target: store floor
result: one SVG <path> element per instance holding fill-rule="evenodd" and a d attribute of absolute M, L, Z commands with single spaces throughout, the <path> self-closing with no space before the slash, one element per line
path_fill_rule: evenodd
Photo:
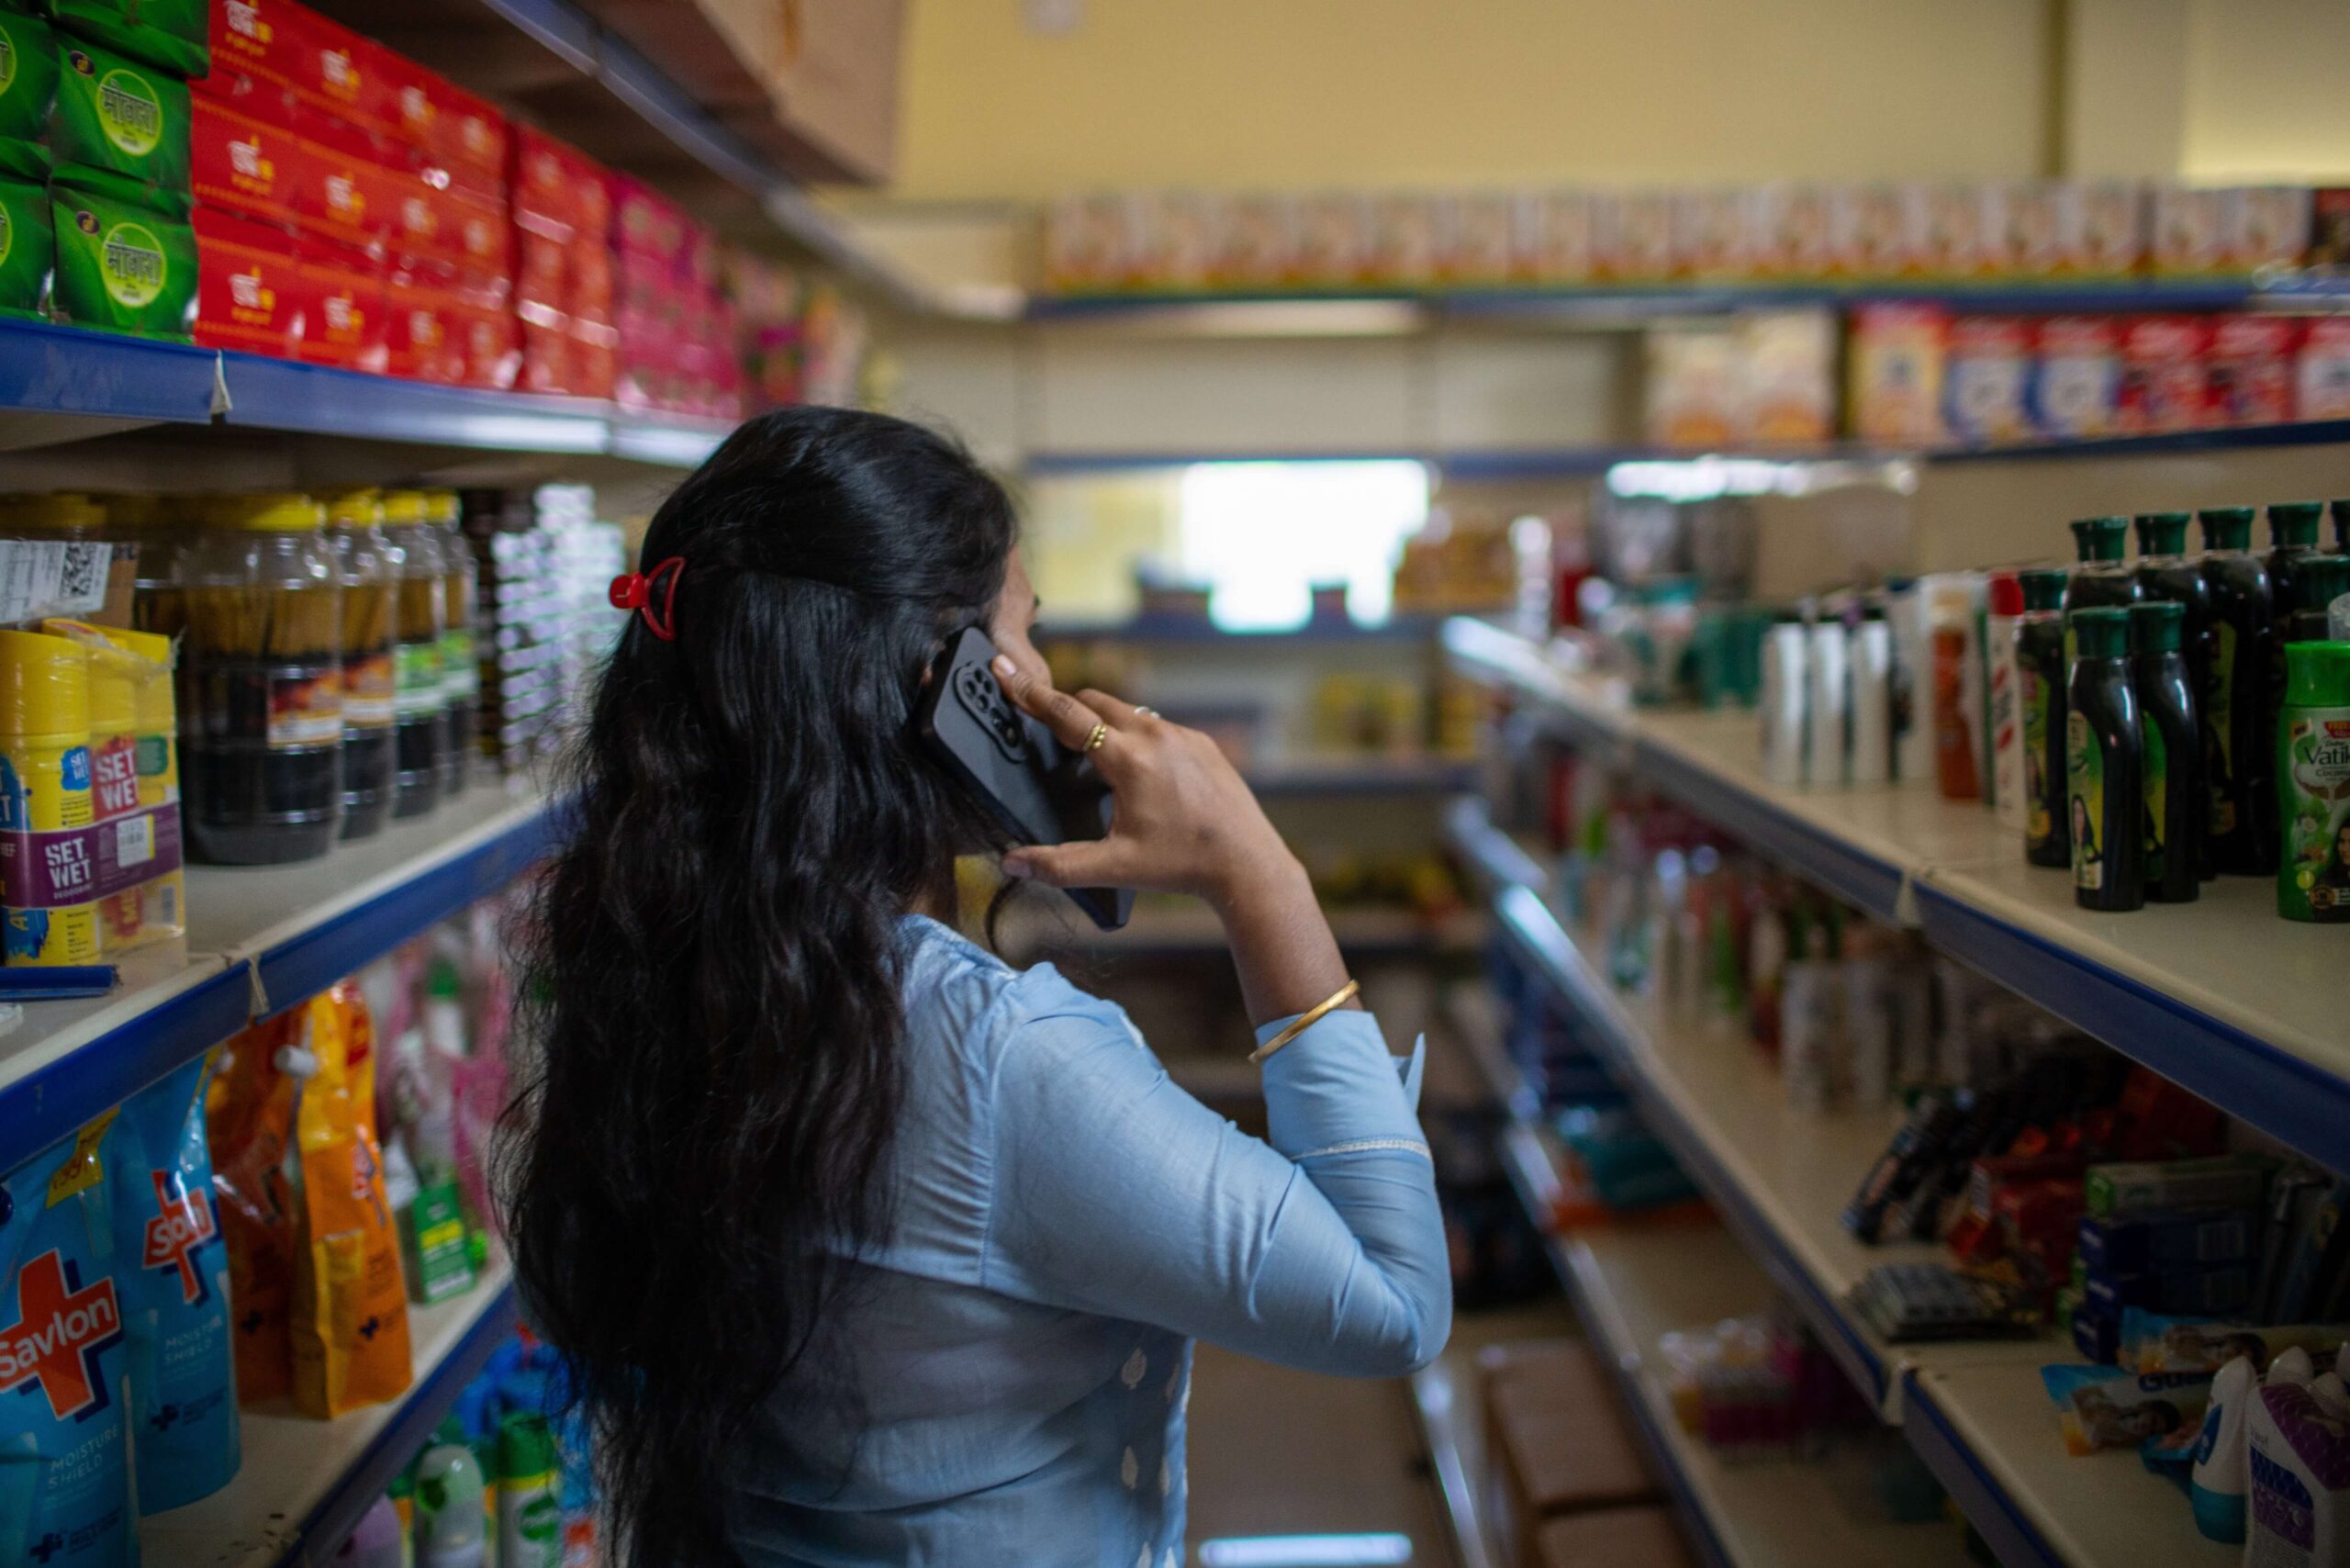
<path fill-rule="evenodd" d="M 1280 1369 L 1203 1344 L 1198 1348 L 1190 1415 L 1190 1561 L 1199 1562 L 1202 1545 L 1214 1540 L 1290 1535 L 1395 1533 L 1411 1540 L 1413 1568 L 1451 1568 L 1455 1558 L 1404 1382 L 1329 1378 Z M 1465 1371 L 1484 1344 L 1575 1332 L 1572 1316 L 1561 1301 L 1525 1309 L 1459 1316 L 1447 1359 Z"/>

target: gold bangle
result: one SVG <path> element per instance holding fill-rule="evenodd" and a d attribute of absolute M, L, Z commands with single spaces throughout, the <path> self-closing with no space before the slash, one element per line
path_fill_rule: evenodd
<path fill-rule="evenodd" d="M 1290 1043 L 1307 1028 L 1354 997 L 1360 991 L 1360 980 L 1351 980 L 1327 999 L 1301 1015 L 1275 1036 L 1253 1052 L 1248 1059 L 1253 1064 L 1259 1063 Z"/>

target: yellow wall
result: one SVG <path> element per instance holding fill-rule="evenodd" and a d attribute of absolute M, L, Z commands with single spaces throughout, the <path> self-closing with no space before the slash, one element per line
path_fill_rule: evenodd
<path fill-rule="evenodd" d="M 1075 188 L 1191 185 L 1216 188 L 1539 182 L 1900 176 L 2021 176 L 2038 172 L 2044 135 L 2042 0 L 1086 0 L 1075 32 L 1043 37 L 1026 28 L 1024 0 L 915 0 L 907 45 L 900 177 L 890 195 L 914 199 L 1046 198 Z"/>
<path fill-rule="evenodd" d="M 2187 66 L 2187 114 L 2181 171 L 2188 178 L 2209 181 L 2277 178 L 2326 181 L 2350 178 L 2350 0 L 2195 0 L 2189 10 Z"/>

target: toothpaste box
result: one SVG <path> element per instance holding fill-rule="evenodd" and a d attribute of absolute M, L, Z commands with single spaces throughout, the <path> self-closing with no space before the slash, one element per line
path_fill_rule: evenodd
<path fill-rule="evenodd" d="M 1758 275 L 1801 282 L 1822 277 L 1830 273 L 1833 252 L 1830 192 L 1823 186 L 1783 182 L 1764 186 L 1756 195 L 1757 251 L 1754 263 Z"/>
<path fill-rule="evenodd" d="M 1380 286 L 1402 288 L 1426 287 L 1435 283 L 1438 277 L 1439 242 L 1438 218 L 1434 198 L 1417 193 L 1393 192 L 1372 198 L 1372 277 Z"/>
<path fill-rule="evenodd" d="M 2138 183 L 2127 181 L 2063 182 L 2058 188 L 2058 232 L 2056 269 L 2059 275 L 2107 278 L 2135 274 L 2144 262 L 2147 249 L 2147 209 L 2143 189 Z"/>
<path fill-rule="evenodd" d="M 2231 265 L 2229 241 L 2231 192 L 2221 189 L 2165 185 L 2156 187 L 2151 199 L 2150 270 L 2161 276 L 2207 276 L 2226 273 Z"/>
<path fill-rule="evenodd" d="M 1438 276 L 1445 282 L 1457 285 L 1487 286 L 1505 284 L 1519 275 L 1519 257 L 1530 249 L 1534 222 L 1530 201 L 1512 192 L 1464 193 L 1439 200 L 1438 207 Z"/>
<path fill-rule="evenodd" d="M 2210 341 L 2210 326 L 2203 319 L 2185 316 L 2147 316 L 2130 319 L 2121 330 L 2121 382 L 2117 395 L 2116 430 L 2123 434 L 2176 431 L 2203 428 L 2211 422 L 2206 355 Z"/>
<path fill-rule="evenodd" d="M 2308 322 L 2297 362 L 2295 402 L 2297 417 L 2304 420 L 2350 419 L 2350 318 L 2317 318 Z"/>
<path fill-rule="evenodd" d="M 2243 315 L 2221 317 L 2213 320 L 2208 360 L 2210 413 L 2215 423 L 2236 426 L 2284 423 L 2294 419 L 2295 381 L 2302 323 L 2294 318 Z"/>
<path fill-rule="evenodd" d="M 1960 316 L 1951 322 L 1944 375 L 1944 419 L 1951 438 L 1966 444 L 1990 444 L 2022 441 L 2032 433 L 2030 397 L 2034 334 L 2030 321 L 2015 317 Z"/>
<path fill-rule="evenodd" d="M 1934 444 L 1947 438 L 1942 415 L 1942 390 L 1950 323 L 1949 313 L 1939 306 L 1911 303 L 1871 303 L 1852 310 L 1847 381 L 1853 436 L 1862 441 L 1893 445 Z"/>
<path fill-rule="evenodd" d="M 1936 185 L 1928 191 L 1927 256 L 1925 270 L 1932 275 L 1960 281 L 1996 278 L 2010 271 L 2004 186 L 1992 183 Z"/>
<path fill-rule="evenodd" d="M 2121 375 L 2120 330 L 2116 319 L 2106 317 L 2051 317 L 2038 322 L 2028 405 L 2033 434 L 2050 440 L 2092 437 L 2110 432 L 2117 418 Z"/>
<path fill-rule="evenodd" d="M 1595 252 L 1597 273 L 1606 279 L 1632 284 L 1650 284 L 1667 280 L 1672 273 L 1673 203 L 1668 192 L 1636 190 L 1598 194 L 1595 198 L 1594 221 Z"/>
<path fill-rule="evenodd" d="M 1151 287 L 1182 291 L 1203 290 L 1214 286 L 1224 253 L 1225 209 L 1221 198 L 1184 191 L 1155 195 L 1144 203 L 1136 238 L 1138 252 L 1136 276 Z M 1336 252 L 1314 263 L 1334 267 L 1353 263 Z"/>
<path fill-rule="evenodd" d="M 2166 1161 L 2113 1162 L 2091 1166 L 2087 1176 L 2086 1212 L 2099 1218 L 2139 1217 L 2193 1208 L 2248 1209 L 2258 1206 L 2273 1169 L 2273 1162 L 2259 1156 L 2239 1154 Z"/>
<path fill-rule="evenodd" d="M 1372 215 L 1369 199 L 1359 193 L 1333 192 L 1304 196 L 1299 203 L 1297 268 L 1301 280 L 1311 286 L 1345 287 L 1358 284 L 1370 275 L 1373 252 Z M 1192 219 L 1198 240 L 1183 247 L 1184 253 L 1162 263 L 1171 270 L 1179 266 L 1187 274 L 1200 270 L 1190 263 L 1189 252 L 1213 256 L 1214 205 L 1211 198 L 1198 197 L 1203 208 Z"/>
<path fill-rule="evenodd" d="M 1572 286 L 1590 282 L 1595 271 L 1593 202 L 1587 192 L 1559 190 L 1543 193 L 1537 198 L 1534 238 L 1528 275 L 1535 283 L 1551 286 Z"/>

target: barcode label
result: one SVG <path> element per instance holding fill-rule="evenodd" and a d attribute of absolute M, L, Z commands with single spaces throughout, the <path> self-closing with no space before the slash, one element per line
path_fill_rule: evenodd
<path fill-rule="evenodd" d="M 104 606 L 113 547 L 104 543 L 0 539 L 0 622 L 17 623 L 51 615 L 79 616 L 95 612 Z"/>
<path fill-rule="evenodd" d="M 116 826 L 116 859 L 118 866 L 129 867 L 146 863 L 154 857 L 155 846 L 152 816 L 144 813 L 121 820 Z"/>
<path fill-rule="evenodd" d="M 63 544 L 56 597 L 57 612 L 68 615 L 84 615 L 100 610 L 106 603 L 112 548 L 105 543 L 76 542 Z"/>

